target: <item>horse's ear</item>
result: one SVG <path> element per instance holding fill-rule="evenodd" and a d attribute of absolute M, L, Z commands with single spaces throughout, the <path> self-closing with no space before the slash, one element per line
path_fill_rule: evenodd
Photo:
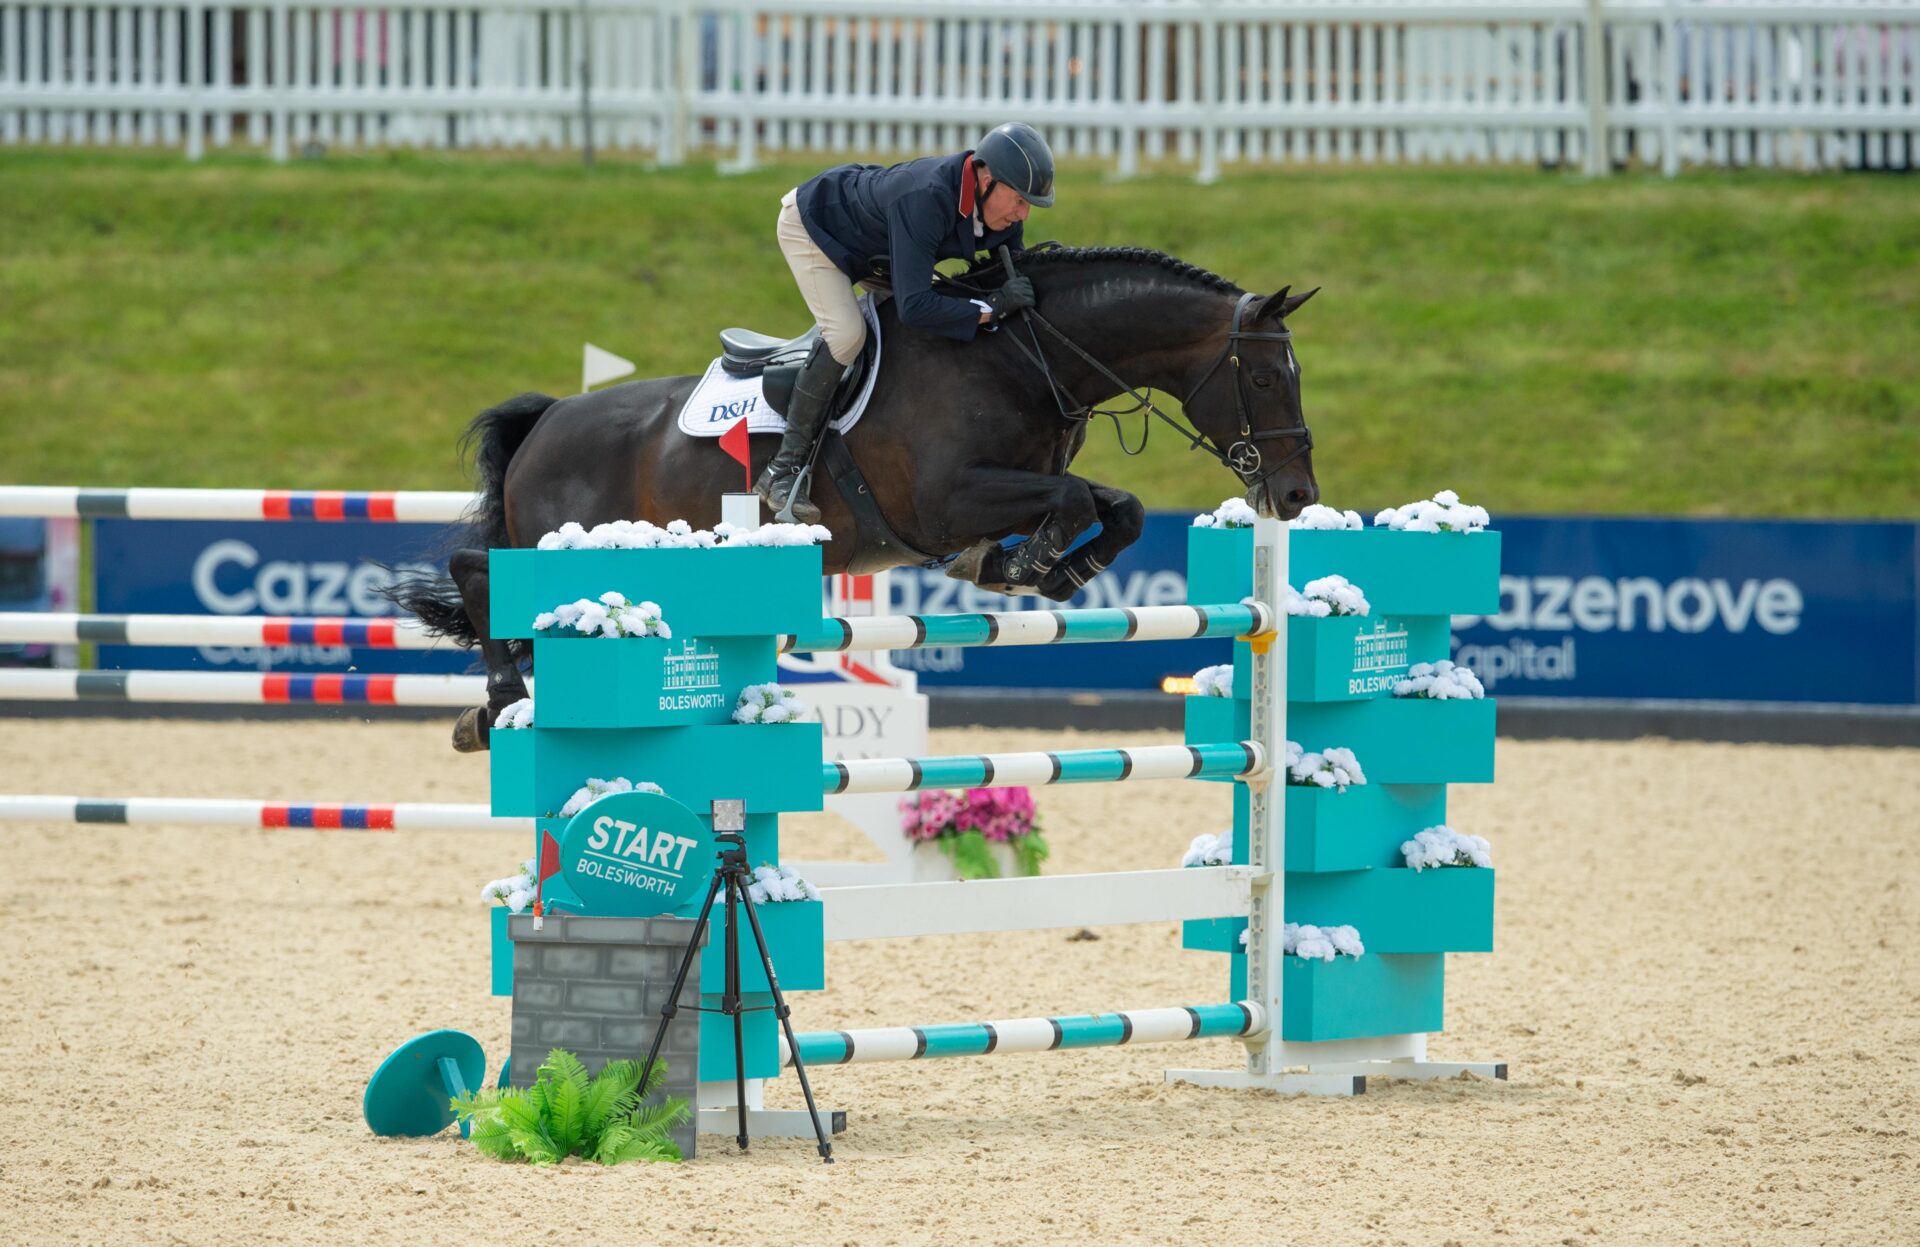
<path fill-rule="evenodd" d="M 1318 293 L 1318 287 L 1297 296 L 1290 294 L 1291 286 L 1284 287 L 1264 301 L 1255 317 L 1255 321 L 1276 320 L 1283 320 Z"/>

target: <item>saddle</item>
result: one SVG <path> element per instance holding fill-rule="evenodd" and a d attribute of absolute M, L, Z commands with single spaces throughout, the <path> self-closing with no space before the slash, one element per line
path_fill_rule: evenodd
<path fill-rule="evenodd" d="M 856 526 L 855 550 L 847 571 L 854 575 L 871 574 L 905 562 L 928 565 L 939 560 L 915 548 L 898 535 L 881 512 L 866 479 L 854 461 L 842 435 L 830 426 L 860 392 L 878 352 L 877 335 L 870 334 L 860 356 L 843 373 L 825 414 L 825 428 L 818 451 L 821 466 L 851 510 Z M 722 348 L 721 370 L 736 377 L 760 376 L 763 401 L 783 417 L 793 394 L 794 382 L 820 334 L 817 325 L 798 337 L 783 339 L 740 328 L 724 328 L 719 335 Z"/>
<path fill-rule="evenodd" d="M 786 340 L 742 328 L 725 328 L 718 334 L 722 349 L 721 370 L 739 378 L 760 375 L 763 398 L 772 411 L 785 415 L 797 376 L 820 334 L 817 324 L 801 335 Z M 828 407 L 827 420 L 835 419 L 861 389 L 875 353 L 875 342 L 870 335 L 859 357 L 844 370 Z"/>

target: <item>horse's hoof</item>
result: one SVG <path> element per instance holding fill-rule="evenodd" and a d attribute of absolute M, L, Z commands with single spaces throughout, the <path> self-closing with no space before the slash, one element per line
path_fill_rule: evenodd
<path fill-rule="evenodd" d="M 962 552 L 946 567 L 946 575 L 951 578 L 962 580 L 987 588 L 992 587 L 982 578 L 990 576 L 998 579 L 1004 559 L 1001 546 L 996 542 L 982 541 Z"/>
<path fill-rule="evenodd" d="M 460 715 L 453 729 L 452 742 L 456 751 L 464 753 L 480 752 L 489 750 L 489 718 L 484 708 L 469 708 Z"/>

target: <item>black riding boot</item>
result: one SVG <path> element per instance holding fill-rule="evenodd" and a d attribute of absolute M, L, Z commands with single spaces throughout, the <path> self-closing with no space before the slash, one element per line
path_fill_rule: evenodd
<path fill-rule="evenodd" d="M 795 382 L 792 399 L 785 414 L 787 425 L 780 448 L 755 485 L 755 491 L 779 521 L 813 524 L 819 521 L 822 515 L 803 489 L 797 492 L 801 470 L 807 465 L 829 403 L 844 369 L 829 352 L 824 341 L 816 341 Z"/>

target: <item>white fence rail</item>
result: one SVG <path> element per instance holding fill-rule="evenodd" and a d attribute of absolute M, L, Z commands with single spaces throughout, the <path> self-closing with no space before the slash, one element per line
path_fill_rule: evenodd
<path fill-rule="evenodd" d="M 1149 162 L 1175 162 L 1210 180 L 1225 163 L 1473 161 L 1577 165 L 1598 173 L 1618 164 L 1911 168 L 1920 139 L 1920 0 L 1131 0 L 970 0 L 799 0 L 681 4 L 628 0 L 421 0 L 358 7 L 280 0 L 209 4 L 185 0 L 0 0 L 0 143 L 184 146 L 266 145 L 281 160 L 302 146 L 597 147 L 640 149 L 670 163 L 705 148 L 739 168 L 778 151 L 915 153 L 962 148 L 984 127 L 1015 117 L 1034 121 L 1066 155 L 1100 160 L 1124 175 Z"/>

